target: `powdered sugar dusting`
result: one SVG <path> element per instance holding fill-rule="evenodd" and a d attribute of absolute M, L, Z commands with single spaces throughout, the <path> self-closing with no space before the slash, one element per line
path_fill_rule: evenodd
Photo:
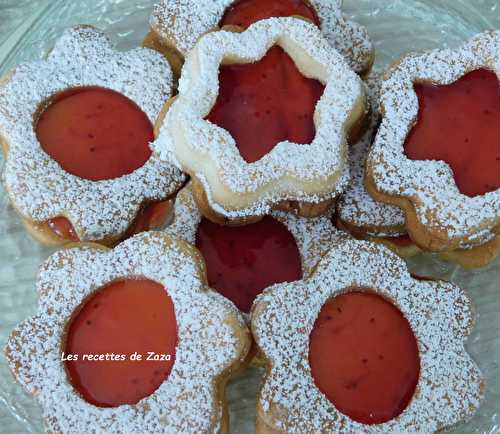
<path fill-rule="evenodd" d="M 233 4 L 235 0 L 163 0 L 154 6 L 150 21 L 152 29 L 164 40 L 171 41 L 184 56 L 192 49 L 200 37 L 207 32 L 216 28 L 222 19 L 227 8 Z M 370 68 L 373 54 L 373 47 L 366 29 L 357 23 L 344 19 L 341 9 L 342 5 L 342 0 L 310 0 L 311 5 L 315 10 L 321 22 L 320 27 L 323 33 L 331 45 L 343 55 L 354 70 L 362 73 Z"/>
<path fill-rule="evenodd" d="M 379 99 L 380 85 L 380 74 L 372 72 L 366 81 L 371 108 L 371 117 L 369 127 L 363 137 L 349 148 L 350 154 L 351 180 L 346 190 L 337 203 L 337 210 L 340 220 L 358 228 L 365 230 L 368 235 L 375 237 L 397 236 L 407 234 L 400 229 L 405 226 L 405 219 L 403 211 L 396 206 L 382 203 L 375 200 L 369 195 L 364 186 L 365 176 L 365 166 L 368 153 L 377 132 L 380 121 Z"/>
<path fill-rule="evenodd" d="M 130 174 L 119 178 L 97 182 L 83 179 L 65 172 L 58 163 L 45 153 L 38 142 L 34 128 L 34 116 L 47 100 L 56 94 L 69 88 L 81 86 L 97 86 L 114 90 L 134 101 L 154 124 L 163 105 L 171 94 L 172 74 L 167 61 L 160 55 L 152 50 L 141 48 L 124 53 L 115 52 L 106 36 L 93 28 L 81 26 L 67 30 L 59 40 L 46 60 L 21 65 L 14 70 L 0 87 L 0 136 L 9 148 L 5 169 L 4 180 L 8 194 L 14 206 L 26 219 L 39 223 L 64 215 L 72 222 L 79 238 L 84 241 L 97 240 L 122 235 L 130 225 L 143 202 L 164 200 L 180 188 L 184 181 L 184 175 L 170 164 L 160 161 L 153 156 L 140 168 Z"/>
<path fill-rule="evenodd" d="M 258 345 L 271 364 L 258 399 L 267 421 L 274 420 L 275 428 L 290 433 L 319 432 L 366 433 L 399 433 L 414 432 L 431 434 L 470 418 L 478 408 L 483 397 L 483 382 L 481 372 L 464 349 L 464 341 L 469 334 L 474 322 L 474 315 L 470 300 L 462 290 L 453 284 L 441 281 L 418 281 L 411 277 L 403 261 L 381 245 L 361 241 L 347 241 L 329 252 L 309 279 L 289 284 L 279 284 L 269 288 L 258 298 L 252 313 L 252 330 Z M 421 362 L 421 372 L 415 395 L 407 408 L 396 418 L 380 425 L 365 425 L 354 421 L 337 410 L 315 385 L 308 360 L 310 334 L 321 308 L 329 299 L 346 292 L 353 287 L 370 288 L 393 302 L 407 318 L 418 342 Z"/>
<path fill-rule="evenodd" d="M 142 434 L 148 432 L 174 433 L 187 432 L 219 432 L 222 408 L 214 379 L 230 366 L 245 357 L 244 345 L 235 333 L 245 333 L 246 329 L 243 321 L 233 305 L 204 285 L 204 271 L 200 267 L 201 258 L 193 248 L 179 241 L 175 241 L 159 233 L 142 233 L 126 241 L 112 251 L 105 251 L 82 247 L 57 252 L 42 265 L 37 284 L 40 300 L 37 314 L 19 325 L 14 331 L 6 347 L 6 353 L 11 368 L 25 388 L 36 396 L 43 409 L 47 430 L 53 433 L 71 433 L 94 432 Z M 146 278 L 163 284 L 174 302 L 179 336 L 175 361 L 170 375 L 155 392 L 135 405 L 124 405 L 114 408 L 98 408 L 83 400 L 68 381 L 64 366 L 60 359 L 66 326 L 73 312 L 97 289 L 115 280 L 125 278 Z"/>
<path fill-rule="evenodd" d="M 469 72 L 482 68 L 492 69 L 500 78 L 500 31 L 483 33 L 475 37 L 458 49 L 435 50 L 418 54 L 410 54 L 392 67 L 383 83 L 381 101 L 384 117 L 367 163 L 376 188 L 384 194 L 400 196 L 410 200 L 414 207 L 420 223 L 443 234 L 459 248 L 469 248 L 484 244 L 495 237 L 494 230 L 500 223 L 500 189 L 472 198 L 461 194 L 456 185 L 450 166 L 442 161 L 414 161 L 406 158 L 403 147 L 406 138 L 418 116 L 418 100 L 413 87 L 414 82 L 428 81 L 438 84 L 450 84 Z"/>
<path fill-rule="evenodd" d="M 274 18 L 258 22 L 242 33 L 222 31 L 204 35 L 187 58 L 179 85 L 179 95 L 168 112 L 158 138 L 151 146 L 161 159 L 174 162 L 203 183 L 211 208 L 228 217 L 266 214 L 280 201 L 295 200 L 317 203 L 335 197 L 344 189 L 348 178 L 346 134 L 346 123 L 353 109 L 365 106 L 365 97 L 362 83 L 336 51 L 331 49 L 316 27 L 305 21 L 293 18 Z M 205 120 L 216 100 L 218 92 L 218 72 L 220 64 L 226 59 L 246 63 L 260 60 L 275 43 L 279 45 L 292 57 L 301 73 L 326 85 L 324 93 L 317 105 L 315 114 L 316 136 L 311 144 L 305 146 L 283 141 L 260 160 L 250 164 L 243 160 L 231 135 L 225 130 Z"/>
<path fill-rule="evenodd" d="M 301 257 L 303 276 L 309 275 L 325 253 L 349 237 L 346 233 L 337 230 L 333 225 L 330 219 L 326 217 L 308 218 L 302 218 L 292 214 L 279 211 L 273 211 L 269 215 L 286 226 L 295 239 Z M 196 235 L 198 227 L 203 217 L 195 203 L 190 184 L 178 194 L 175 204 L 173 222 L 163 230 L 168 235 L 196 245 Z"/>

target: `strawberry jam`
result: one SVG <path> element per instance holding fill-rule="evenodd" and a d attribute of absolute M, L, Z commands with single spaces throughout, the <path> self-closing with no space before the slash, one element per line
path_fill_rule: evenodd
<path fill-rule="evenodd" d="M 386 239 L 395 245 L 402 248 L 411 246 L 413 243 L 409 235 L 400 235 L 402 236 L 390 237 L 386 237 Z"/>
<path fill-rule="evenodd" d="M 293 236 L 283 224 L 268 216 L 256 223 L 239 227 L 233 227 L 221 226 L 204 219 L 200 223 L 196 236 L 196 246 L 201 252 L 206 261 L 209 285 L 230 300 L 242 311 L 248 313 L 256 296 L 269 286 L 276 283 L 296 281 L 302 278 L 301 258 L 297 245 Z"/>
<path fill-rule="evenodd" d="M 362 292 L 352 292 L 334 298 L 326 303 L 321 310 L 310 336 L 309 361 L 313 377 L 317 386 L 337 409 L 355 421 L 365 424 L 378 424 L 386 422 L 396 417 L 404 411 L 413 397 L 420 374 L 420 361 L 417 342 L 408 322 L 397 308 L 378 295 Z"/>
<path fill-rule="evenodd" d="M 219 73 L 219 94 L 215 104 L 207 118 L 211 122 L 226 130 L 232 135 L 243 159 L 250 163 L 257 161 L 270 152 L 279 142 L 288 141 L 300 144 L 311 144 L 316 132 L 313 117 L 316 105 L 325 88 L 319 81 L 304 77 L 297 68 L 294 62 L 280 46 L 273 46 L 261 60 L 251 64 L 221 66 Z"/>
<path fill-rule="evenodd" d="M 153 126 L 144 112 L 132 101 L 120 93 L 107 89 L 92 87 L 81 87 L 72 89 L 59 94 L 41 114 L 36 127 L 36 135 L 44 151 L 60 164 L 64 170 L 78 177 L 94 181 L 113 179 L 130 173 L 144 165 L 151 155 L 149 144 L 153 139 Z"/>
<path fill-rule="evenodd" d="M 72 224 L 67 218 L 63 217 L 58 217 L 48 221 L 48 225 L 51 230 L 59 237 L 65 240 L 75 242 L 81 241 L 80 240 Z"/>
<path fill-rule="evenodd" d="M 152 203 L 147 206 L 141 211 L 136 220 L 129 230 L 126 237 L 131 236 L 146 231 L 157 229 L 166 222 L 171 208 L 170 201 L 167 201 Z"/>
<path fill-rule="evenodd" d="M 100 407 L 114 407 L 126 404 L 134 404 L 153 393 L 169 375 L 174 362 L 177 339 L 177 326 L 173 302 L 163 287 L 157 283 L 147 280 L 125 280 L 112 283 L 99 291 L 88 300 L 72 320 L 68 328 L 64 354 L 66 367 L 71 383 L 87 402 Z M 133 359 L 136 354 L 141 355 L 141 360 Z M 79 360 L 68 360 L 77 356 Z"/>
<path fill-rule="evenodd" d="M 274 17 L 280 17 L 301 16 L 310 20 L 319 26 L 320 21 L 316 12 L 308 2 L 303 0 L 238 0 L 228 7 L 223 18 L 220 23 L 221 27 L 225 25 L 234 25 L 246 28 L 257 21 Z"/>
<path fill-rule="evenodd" d="M 140 213 L 137 218 L 125 235 L 123 239 L 127 238 L 144 231 L 153 230 L 163 225 L 167 218 L 170 210 L 170 201 L 165 201 L 148 204 Z M 71 222 L 66 217 L 58 217 L 48 221 L 48 226 L 56 235 L 65 240 L 69 241 L 78 242 L 80 240 Z"/>
<path fill-rule="evenodd" d="M 467 74 L 452 84 L 440 86 L 422 83 L 414 84 L 419 102 L 419 111 L 417 123 L 408 136 L 405 145 L 406 156 L 414 160 L 442 160 L 449 164 L 453 172 L 456 183 L 461 193 L 471 197 L 482 195 L 500 188 L 500 86 L 496 74 L 483 68 Z"/>

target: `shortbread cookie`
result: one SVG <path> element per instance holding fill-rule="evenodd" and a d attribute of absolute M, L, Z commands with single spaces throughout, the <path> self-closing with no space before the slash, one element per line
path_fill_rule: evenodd
<path fill-rule="evenodd" d="M 137 221 L 144 212 L 151 214 L 153 210 L 145 210 L 146 206 L 169 199 L 185 182 L 185 177 L 177 168 L 152 156 L 149 144 L 154 138 L 154 124 L 163 105 L 171 95 L 172 77 L 170 67 L 163 57 L 152 50 L 140 48 L 124 53 L 115 52 L 105 35 L 91 27 L 79 26 L 66 31 L 45 60 L 20 65 L 5 77 L 0 84 L 0 139 L 6 158 L 4 181 L 12 205 L 24 220 L 29 231 L 42 242 L 58 245 L 77 240 L 111 244 L 122 238 L 133 224 L 145 224 Z"/>
<path fill-rule="evenodd" d="M 159 202 L 153 202 L 143 205 L 140 209 L 132 223 L 123 235 L 117 239 L 113 238 L 99 241 L 100 244 L 111 246 L 132 236 L 141 232 L 152 230 L 161 230 L 168 224 L 171 218 L 173 209 L 173 199 Z M 23 222 L 28 232 L 37 240 L 46 245 L 56 247 L 81 241 L 75 229 L 69 220 L 65 217 L 57 217 L 41 224 L 25 220 Z"/>
<path fill-rule="evenodd" d="M 407 235 L 404 212 L 396 206 L 374 200 L 365 189 L 365 169 L 366 157 L 376 135 L 380 121 L 379 98 L 381 74 L 373 71 L 365 81 L 371 106 L 369 127 L 361 139 L 349 148 L 350 155 L 351 181 L 336 205 L 337 212 L 336 217 L 336 223 L 338 227 L 349 231 L 354 237 L 382 243 L 402 257 L 408 257 L 416 255 L 420 250 Z"/>
<path fill-rule="evenodd" d="M 232 304 L 209 288 L 202 257 L 192 246 L 157 232 L 138 234 L 112 250 L 85 243 L 56 253 L 42 265 L 37 284 L 40 299 L 37 313 L 17 326 L 11 335 L 5 351 L 12 372 L 27 391 L 35 396 L 42 408 L 46 432 L 57 433 L 111 432 L 116 433 L 228 433 L 228 417 L 224 393 L 225 381 L 245 364 L 250 345 L 250 335 L 242 318 Z"/>
<path fill-rule="evenodd" d="M 257 298 L 251 316 L 253 335 L 266 360 L 267 370 L 257 404 L 257 433 L 316 433 L 320 432 L 365 433 L 401 433 L 414 432 L 431 434 L 469 419 L 478 409 L 484 394 L 484 385 L 481 372 L 465 350 L 464 343 L 474 324 L 474 312 L 466 293 L 451 283 L 414 278 L 409 273 L 404 261 L 383 246 L 365 241 L 347 241 L 332 250 L 322 259 L 314 273 L 307 280 L 272 286 Z"/>
<path fill-rule="evenodd" d="M 500 171 L 497 140 L 500 122 L 500 106 L 498 76 L 500 72 L 500 32 L 486 32 L 475 37 L 458 49 L 437 50 L 406 56 L 389 70 L 382 86 L 381 100 L 383 119 L 367 163 L 367 190 L 376 199 L 399 206 L 405 213 L 409 232 L 414 242 L 424 250 L 448 253 L 462 248 L 461 260 L 467 262 L 486 262 L 496 256 L 495 248 L 500 231 Z M 491 248 L 469 251 L 489 243 Z"/>
<path fill-rule="evenodd" d="M 192 176 L 194 196 L 204 216 L 217 223 L 244 224 L 258 220 L 274 209 L 296 209 L 299 214 L 311 216 L 325 213 L 336 196 L 344 189 L 349 177 L 347 158 L 347 137 L 359 133 L 367 111 L 363 84 L 337 52 L 331 49 L 316 27 L 303 20 L 294 18 L 274 18 L 258 22 L 242 33 L 223 31 L 211 33 L 202 37 L 187 59 L 179 87 L 179 95 L 170 103 L 158 137 L 151 147 L 163 161 L 172 161 Z"/>
<path fill-rule="evenodd" d="M 259 222 L 241 227 L 230 227 L 213 223 L 202 216 L 195 203 L 190 184 L 179 192 L 175 203 L 173 221 L 163 232 L 175 238 L 185 240 L 198 248 L 205 260 L 209 285 L 234 303 L 244 315 L 249 313 L 254 299 L 267 287 L 273 284 L 298 280 L 309 275 L 324 254 L 330 249 L 347 239 L 348 235 L 335 229 L 328 216 L 307 219 L 280 211 L 274 211 Z"/>
<path fill-rule="evenodd" d="M 344 56 L 351 67 L 357 72 L 363 74 L 369 71 L 374 59 L 374 51 L 366 29 L 355 22 L 345 20 L 342 11 L 342 0 L 163 0 L 154 6 L 150 20 L 151 30 L 143 44 L 165 54 L 171 63 L 174 72 L 179 75 L 183 60 L 202 35 L 225 26 L 235 25 L 245 28 L 258 20 L 275 17 L 300 16 L 309 20 L 319 27 L 330 44 Z"/>

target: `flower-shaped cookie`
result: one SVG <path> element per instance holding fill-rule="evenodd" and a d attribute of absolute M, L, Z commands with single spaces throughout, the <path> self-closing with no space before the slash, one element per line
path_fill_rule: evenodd
<path fill-rule="evenodd" d="M 320 217 L 307 219 L 280 211 L 274 211 L 261 222 L 238 228 L 217 225 L 204 220 L 195 203 L 190 184 L 177 194 L 172 223 L 164 229 L 165 233 L 174 238 L 181 239 L 196 246 L 201 252 L 206 262 L 209 285 L 235 303 L 244 315 L 248 314 L 255 298 L 265 287 L 275 283 L 300 279 L 310 274 L 324 254 L 330 249 L 347 239 L 349 235 L 335 229 L 330 219 L 326 217 Z"/>
<path fill-rule="evenodd" d="M 250 344 L 250 336 L 243 320 L 232 304 L 207 287 L 203 260 L 193 247 L 184 242 L 174 240 L 158 232 L 138 234 L 113 250 L 85 244 L 55 253 L 42 266 L 37 285 L 40 298 L 38 312 L 20 324 L 13 332 L 6 346 L 6 355 L 13 373 L 28 392 L 34 394 L 42 407 L 47 431 L 53 433 L 86 432 L 147 433 L 227 432 L 228 426 L 224 397 L 224 384 L 228 377 L 244 363 Z M 129 342 L 151 348 L 155 338 L 145 331 L 151 325 L 164 320 L 156 309 L 158 302 L 151 302 L 150 311 L 143 306 L 148 297 L 165 297 L 165 290 L 170 300 L 172 329 L 175 354 L 165 378 L 152 393 L 137 401 L 121 405 L 95 405 L 82 398 L 95 390 L 80 388 L 93 372 L 78 371 L 83 374 L 73 378 L 74 364 L 62 361 L 63 355 L 68 359 L 70 344 L 76 346 L 85 334 L 85 327 L 106 332 L 86 334 L 91 346 L 102 349 L 102 353 L 89 355 L 101 356 L 119 341 L 118 345 L 132 352 Z M 112 301 L 119 304 L 126 299 L 125 314 L 118 307 L 110 314 L 99 316 L 100 310 L 111 307 L 112 294 L 106 291 L 105 285 L 120 283 L 141 285 L 148 278 L 148 288 L 137 287 L 133 292 L 118 285 L 118 295 Z M 117 395 L 143 385 L 143 378 L 117 377 Z M 144 318 L 144 323 L 120 334 L 127 321 L 136 323 L 138 317 Z M 96 342 L 113 333 L 118 336 L 106 346 L 96 346 Z M 92 370 L 104 370 L 105 361 L 95 361 Z M 98 388 L 110 381 L 102 375 L 96 379 Z M 122 360 L 115 363 L 115 370 L 121 369 Z M 153 329 L 152 333 L 163 333 L 167 331 Z M 158 368 L 150 376 L 162 374 Z M 126 300 L 131 292 L 135 298 Z M 78 325 L 80 336 L 74 331 Z M 154 291 L 159 285 L 159 295 Z M 80 320 L 83 313 L 87 320 Z M 114 370 L 107 370 L 114 377 Z M 147 377 L 146 388 L 150 381 Z"/>
<path fill-rule="evenodd" d="M 224 31 L 209 33 L 201 38 L 186 60 L 179 86 L 179 94 L 169 108 L 157 139 L 152 146 L 162 160 L 174 162 L 192 176 L 194 196 L 204 216 L 218 222 L 246 222 L 258 219 L 273 209 L 292 206 L 309 216 L 323 213 L 331 202 L 343 189 L 348 181 L 349 169 L 347 163 L 347 136 L 358 128 L 366 112 L 366 100 L 362 83 L 336 51 L 331 49 L 317 28 L 304 20 L 293 18 L 274 18 L 257 22 L 242 33 Z M 313 119 L 315 132 L 311 143 L 301 145 L 287 141 L 278 142 L 269 152 L 251 162 L 240 154 L 240 146 L 227 130 L 207 120 L 220 94 L 219 69 L 236 63 L 240 69 L 263 59 L 276 46 L 292 59 L 292 63 L 302 76 L 326 86 L 315 108 Z M 261 145 L 256 138 L 252 150 Z M 291 105 L 294 101 L 283 101 L 283 105 Z M 304 117 L 298 114 L 297 123 Z"/>
<path fill-rule="evenodd" d="M 319 26 L 329 43 L 345 57 L 352 68 L 359 73 L 367 73 L 373 63 L 374 51 L 366 29 L 355 22 L 345 20 L 342 11 L 342 0 L 303 0 L 299 1 L 279 0 L 169 0 L 163 0 L 154 6 L 150 21 L 152 31 L 145 41 L 146 45 L 158 48 L 166 53 L 173 62 L 173 67 L 180 69 L 182 58 L 186 56 L 202 35 L 225 25 L 247 25 L 260 19 L 283 16 L 302 16 L 309 19 Z"/>
<path fill-rule="evenodd" d="M 443 281 L 424 281 L 411 277 L 403 260 L 379 244 L 356 240 L 345 242 L 329 252 L 322 260 L 313 274 L 307 280 L 272 286 L 257 299 L 251 317 L 254 337 L 268 364 L 268 370 L 258 400 L 257 432 L 303 433 L 307 432 L 380 433 L 418 432 L 430 434 L 470 418 L 480 405 L 484 387 L 481 372 L 464 349 L 464 342 L 474 325 L 474 313 L 469 299 L 463 291 L 454 285 Z M 396 413 L 383 413 L 383 421 L 378 420 L 381 402 L 393 400 Z M 329 361 L 323 373 L 318 368 L 324 359 Z M 384 381 L 377 390 L 366 389 L 367 385 L 375 385 Z M 324 340 L 319 348 L 315 341 L 321 333 Z M 361 408 L 361 401 L 369 402 L 368 408 Z M 364 414 L 371 423 L 360 422 Z M 332 389 L 338 392 L 332 403 Z M 399 387 L 404 384 L 406 389 L 402 395 Z M 409 369 L 415 358 L 419 364 Z M 413 344 L 408 341 L 408 333 L 412 336 Z M 388 317 L 393 317 L 394 323 L 389 322 Z M 373 335 L 381 339 L 374 342 Z M 386 392 L 380 395 L 381 387 Z"/>
<path fill-rule="evenodd" d="M 350 231 L 355 237 L 383 243 L 401 256 L 406 257 L 415 255 L 419 250 L 412 242 L 407 235 L 404 212 L 396 206 L 377 201 L 370 196 L 365 188 L 365 169 L 367 156 L 377 132 L 380 121 L 379 98 L 381 74 L 373 71 L 365 81 L 367 87 L 371 108 L 369 127 L 361 139 L 349 147 L 351 174 L 352 178 L 348 186 L 336 204 L 337 214 L 337 225 Z"/>
<path fill-rule="evenodd" d="M 460 48 L 430 51 L 406 56 L 389 70 L 382 85 L 381 100 L 383 119 L 367 163 L 367 190 L 376 199 L 402 207 L 405 213 L 408 229 L 412 239 L 424 250 L 447 252 L 480 246 L 482 260 L 491 260 L 498 250 L 498 239 L 500 220 L 500 190 L 499 165 L 496 140 L 500 116 L 498 77 L 500 73 L 500 32 L 486 32 L 475 37 Z"/>
<path fill-rule="evenodd" d="M 177 168 L 150 155 L 149 142 L 153 140 L 153 126 L 164 103 L 171 96 L 172 76 L 170 67 L 163 57 L 152 50 L 141 48 L 124 53 L 115 52 L 105 35 L 91 27 L 79 26 L 66 31 L 45 60 L 20 65 L 4 78 L 0 85 L 0 138 L 6 158 L 4 181 L 11 203 L 33 232 L 38 231 L 39 238 L 50 241 L 48 222 L 63 217 L 71 222 L 78 239 L 85 241 L 96 241 L 111 244 L 125 233 L 143 207 L 150 203 L 165 200 L 181 187 L 186 178 Z"/>

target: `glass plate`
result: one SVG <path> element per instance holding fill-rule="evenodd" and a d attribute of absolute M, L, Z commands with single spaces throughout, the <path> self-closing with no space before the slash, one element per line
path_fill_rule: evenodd
<path fill-rule="evenodd" d="M 139 45 L 148 30 L 148 18 L 153 0 L 96 0 L 64 1 L 0 0 L 0 76 L 19 63 L 43 57 L 65 27 L 82 23 L 94 24 L 107 31 L 122 51 Z M 445 46 L 455 46 L 477 33 L 490 28 L 500 28 L 500 5 L 497 0 L 345 0 L 345 13 L 368 27 L 377 51 L 377 66 L 384 67 L 408 51 Z M 431 255 L 422 255 L 409 263 L 412 270 L 421 275 L 429 275 L 450 280 L 466 288 L 477 306 L 478 316 L 477 326 L 468 343 L 468 349 L 483 370 L 488 382 L 486 399 L 477 415 L 469 423 L 460 425 L 449 432 L 465 434 L 478 433 L 500 433 L 500 281 L 500 261 L 483 270 L 469 272 L 439 261 Z M 0 346 L 3 347 L 10 330 L 21 320 L 35 312 L 36 302 L 34 284 L 38 266 L 52 252 L 31 240 L 8 203 L 3 189 L 0 193 Z M 2 353 L 0 359 L 0 433 L 42 433 L 42 422 L 38 405 L 14 382 Z M 228 386 L 231 420 L 231 432 L 241 434 L 254 433 L 255 398 L 260 382 L 260 372 L 253 368 Z"/>

